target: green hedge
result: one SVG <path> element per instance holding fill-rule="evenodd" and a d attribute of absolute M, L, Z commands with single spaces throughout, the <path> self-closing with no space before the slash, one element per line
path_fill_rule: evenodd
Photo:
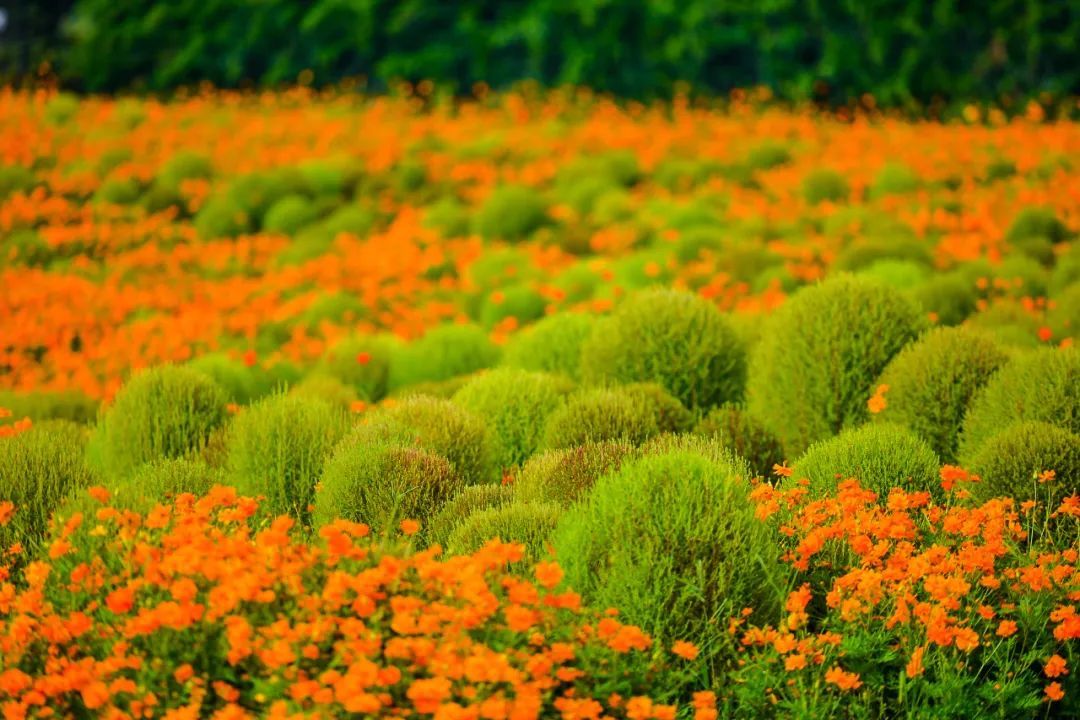
<path fill-rule="evenodd" d="M 711 2 L 707 0 L 533 0 L 513 3 L 485 0 L 444 3 L 431 0 L 176 0 L 148 3 L 138 0 L 77 0 L 67 23 L 60 68 L 65 76 L 88 90 L 108 90 L 134 85 L 157 90 L 206 80 L 221 86 L 293 82 L 308 68 L 316 85 L 358 75 L 379 86 L 394 78 L 429 79 L 466 92 L 478 80 L 500 88 L 529 77 L 546 85 L 575 84 L 635 97 L 670 94 L 682 80 L 703 91 L 725 92 L 732 88 L 767 85 L 783 96 L 843 101 L 871 91 L 881 103 L 900 104 L 960 98 L 1074 92 L 1080 87 L 1080 66 L 1074 61 L 1080 22 L 1077 0 L 995 0 L 973 8 L 947 1 L 889 0 L 803 2 L 792 0 Z M 15 4 L 11 25 L 33 16 L 38 24 L 37 37 L 55 35 L 61 19 L 51 15 L 61 3 L 32 0 Z M 43 55 L 42 42 L 24 38 L 25 54 Z"/>

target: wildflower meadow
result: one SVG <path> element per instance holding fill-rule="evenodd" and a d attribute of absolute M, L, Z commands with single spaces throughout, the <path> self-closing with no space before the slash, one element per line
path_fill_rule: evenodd
<path fill-rule="evenodd" d="M 964 43 L 941 52 L 952 77 L 895 70 L 878 61 L 830 75 L 832 53 L 874 52 L 809 34 L 796 57 L 711 31 L 696 38 L 747 80 L 733 90 L 701 63 L 667 84 L 667 67 L 697 59 L 691 44 L 615 68 L 602 62 L 619 33 L 578 48 L 588 17 L 538 1 L 478 34 L 466 9 L 422 43 L 404 30 L 435 5 L 391 10 L 359 60 L 337 27 L 357 29 L 379 3 L 248 4 L 241 36 L 225 2 L 162 4 L 138 26 L 122 22 L 126 1 L 73 4 L 67 48 L 42 35 L 36 67 L 0 90 L 0 717 L 21 718 L 430 718 L 434 720 L 724 720 L 728 718 L 1080 718 L 1080 198 L 1080 85 L 1066 62 L 1080 58 L 1064 36 L 1049 34 L 1001 67 L 1001 87 L 967 68 Z M 563 17 L 562 54 L 505 39 Z M 221 37 L 167 34 L 187 21 L 233 29 L 237 52 L 209 57 Z M 692 32 L 647 2 L 648 28 L 685 41 Z M 598 23 L 612 32 L 647 20 L 605 8 Z M 969 41 L 1000 20 L 997 6 L 971 25 Z M 900 39 L 878 23 L 866 36 L 892 48 Z M 964 21 L 939 12 L 942 34 Z M 16 29 L 45 18 L 15 13 Z"/>

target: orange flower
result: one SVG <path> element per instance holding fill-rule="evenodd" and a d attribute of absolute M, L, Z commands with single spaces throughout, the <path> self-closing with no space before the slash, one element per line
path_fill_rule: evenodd
<path fill-rule="evenodd" d="M 1016 622 L 1011 620 L 1002 620 L 999 624 L 996 633 L 999 636 L 1005 638 L 1009 637 L 1016 633 L 1018 629 Z"/>
<path fill-rule="evenodd" d="M 956 647 L 963 651 L 970 652 L 980 645 L 979 634 L 969 628 L 960 628 L 955 631 L 954 638 Z"/>
<path fill-rule="evenodd" d="M 0 528 L 8 525 L 14 514 L 15 506 L 13 502 L 9 501 L 0 501 Z"/>
<path fill-rule="evenodd" d="M 564 573 L 558 564 L 554 562 L 541 561 L 534 567 L 534 574 L 541 586 L 548 589 L 552 589 L 558 585 L 562 580 Z"/>
<path fill-rule="evenodd" d="M 807 665 L 806 656 L 800 653 L 796 653 L 790 655 L 785 658 L 785 670 L 791 672 L 804 669 Z"/>
<path fill-rule="evenodd" d="M 923 645 L 918 647 L 913 651 L 905 670 L 906 674 L 908 678 L 914 678 L 921 675 L 925 672 L 925 668 L 923 664 L 923 657 L 927 646 Z"/>
<path fill-rule="evenodd" d="M 1048 659 L 1044 666 L 1044 672 L 1047 677 L 1056 678 L 1068 673 L 1066 660 L 1059 655 L 1055 654 Z"/>
<path fill-rule="evenodd" d="M 672 647 L 672 653 L 686 660 L 693 661 L 698 657 L 699 653 L 698 647 L 692 643 L 684 641 L 676 641 Z"/>
<path fill-rule="evenodd" d="M 784 477 L 786 478 L 792 476 L 793 469 L 785 465 L 787 464 L 774 464 L 772 469 L 774 474 L 779 477 Z"/>
<path fill-rule="evenodd" d="M 410 536 L 414 535 L 419 532 L 421 526 L 418 521 L 411 519 L 402 520 L 399 527 L 403 534 Z"/>
<path fill-rule="evenodd" d="M 854 690 L 859 688 L 862 684 L 858 674 L 842 670 L 839 666 L 834 666 L 827 671 L 825 677 L 826 682 L 835 685 L 842 690 Z"/>
<path fill-rule="evenodd" d="M 1046 699 L 1051 702 L 1059 701 L 1063 698 L 1065 694 L 1059 682 L 1054 682 L 1045 687 L 1044 691 Z"/>

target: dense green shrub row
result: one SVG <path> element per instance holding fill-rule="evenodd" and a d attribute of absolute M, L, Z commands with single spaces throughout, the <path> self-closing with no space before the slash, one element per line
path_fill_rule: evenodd
<path fill-rule="evenodd" d="M 588 1 L 538 0 L 510 4 L 479 0 L 454 4 L 352 0 L 240 3 L 224 0 L 141 3 L 130 0 L 31 1 L 14 5 L 12 24 L 21 68 L 50 49 L 67 79 L 91 90 L 108 90 L 135 85 L 159 90 L 206 81 L 223 86 L 293 82 L 306 69 L 319 84 L 361 74 L 380 86 L 397 77 L 414 81 L 428 78 L 461 90 L 480 80 L 501 87 L 529 77 L 548 85 L 571 83 L 630 96 L 669 94 L 680 80 L 704 91 L 725 92 L 731 88 L 766 85 L 785 97 L 844 100 L 869 92 L 886 103 L 1074 91 L 1080 88 L 1080 72 L 1073 61 L 1080 21 L 1075 1 L 996 2 L 974 11 L 954 4 L 876 1 L 862 4 L 784 2 L 719 4 L 701 0 L 672 4 L 650 0 Z M 63 46 L 56 48 L 61 9 L 73 5 Z M 907 181 L 896 173 L 882 179 L 881 190 Z"/>

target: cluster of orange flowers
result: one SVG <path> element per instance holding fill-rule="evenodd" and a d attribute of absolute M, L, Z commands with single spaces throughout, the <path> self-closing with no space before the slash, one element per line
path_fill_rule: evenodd
<path fill-rule="evenodd" d="M 510 571 L 523 556 L 523 547 L 494 540 L 473 555 L 439 559 L 437 548 L 412 552 L 404 538 L 372 538 L 365 525 L 340 520 L 321 529 L 317 541 L 306 542 L 286 516 L 260 521 L 256 501 L 219 486 L 202 498 L 183 494 L 143 515 L 111 506 L 108 490 L 93 487 L 87 500 L 95 509 L 59 520 L 46 560 L 35 560 L 16 571 L 6 567 L 0 573 L 0 705 L 4 719 L 70 715 L 119 718 L 341 717 L 342 713 L 480 720 L 550 717 L 674 720 L 677 708 L 648 698 L 631 668 L 645 668 L 650 676 L 686 674 L 698 650 L 682 642 L 666 653 L 638 628 L 619 622 L 614 611 L 596 617 L 582 609 L 578 595 L 560 587 L 562 572 L 554 562 L 540 562 L 530 578 Z M 715 696 L 705 691 L 694 696 L 694 718 L 715 720 Z M 405 536 L 415 533 L 419 525 L 408 520 L 400 527 Z"/>
<path fill-rule="evenodd" d="M 28 417 L 24 417 L 9 424 L 4 425 L 0 425 L 0 438 L 12 436 L 28 430 L 32 425 L 32 420 Z M 12 413 L 8 408 L 0 407 L 0 420 L 12 417 Z"/>
<path fill-rule="evenodd" d="M 1056 703 L 1066 696 L 1061 681 L 1069 671 L 1066 657 L 1076 657 L 1075 641 L 1080 640 L 1080 556 L 1075 542 L 1080 525 L 1080 496 L 1074 495 L 1046 515 L 1051 525 L 1042 524 L 1035 502 L 1016 503 L 1005 497 L 976 505 L 969 502 L 965 485 L 980 480 L 960 468 L 945 465 L 940 474 L 949 501 L 936 504 L 929 493 L 892 490 L 883 502 L 853 479 L 843 482 L 834 496 L 812 499 L 804 482 L 757 486 L 753 494 L 759 517 L 775 522 L 785 544 L 785 560 L 808 578 L 787 600 L 785 622 L 780 626 L 746 627 L 736 619 L 729 628 L 744 644 L 793 673 L 827 665 L 825 681 L 845 690 L 858 690 L 863 684 L 858 674 L 843 669 L 842 640 L 848 635 L 873 634 L 878 644 L 908 659 L 902 670 L 909 681 L 925 676 L 933 661 L 934 673 L 969 672 L 998 681 L 1030 670 L 1021 653 L 1002 648 L 1008 642 L 1023 645 L 1045 670 L 1045 700 Z M 998 676 L 991 672 L 992 665 L 1010 668 Z"/>
<path fill-rule="evenodd" d="M 553 309 L 576 305 L 602 312 L 622 287 L 583 303 L 567 301 L 549 280 L 576 258 L 550 242 L 562 234 L 583 235 L 597 259 L 597 273 L 612 285 L 611 263 L 636 248 L 646 234 L 674 244 L 680 233 L 653 202 L 706 203 L 729 223 L 755 229 L 739 240 L 782 257 L 787 274 L 805 282 L 819 277 L 865 221 L 855 215 L 843 232 L 821 232 L 841 208 L 834 203 L 808 204 L 799 189 L 808 172 L 825 166 L 843 174 L 858 198 L 888 161 L 899 161 L 913 170 L 924 187 L 905 196 L 867 197 L 864 207 L 909 226 L 943 264 L 1003 255 L 1005 230 L 1020 207 L 1046 205 L 1074 227 L 1080 176 L 1062 170 L 1042 176 L 1031 174 L 1051 156 L 1080 155 L 1080 132 L 1070 123 L 1042 123 L 1023 118 L 987 125 L 909 123 L 887 117 L 838 119 L 802 112 L 734 106 L 724 112 L 677 103 L 650 107 L 556 94 L 538 99 L 508 93 L 456 105 L 426 107 L 410 98 L 319 96 L 307 91 L 249 96 L 214 91 L 166 103 L 147 98 L 132 112 L 131 101 L 85 98 L 66 126 L 44 121 L 50 94 L 0 90 L 0 167 L 33 168 L 40 186 L 0 198 L 0 235 L 32 229 L 59 262 L 46 269 L 0 263 L 0 316 L 5 317 L 5 340 L 0 349 L 0 384 L 21 389 L 77 388 L 94 397 L 111 396 L 129 370 L 222 349 L 239 354 L 251 349 L 260 330 L 282 324 L 287 332 L 274 357 L 309 362 L 344 332 L 382 330 L 413 338 L 435 323 L 464 318 L 463 297 L 492 289 L 472 286 L 468 270 L 488 247 L 475 237 L 445 238 L 422 221 L 432 190 L 459 199 L 471 213 L 501 183 L 519 183 L 547 190 L 561 171 L 580 159 L 609 151 L 631 152 L 647 177 L 627 194 L 631 215 L 596 224 L 563 204 L 550 209 L 558 228 L 522 245 L 529 259 L 528 273 Z M 316 161 L 340 162 L 372 177 L 385 177 L 406 163 L 422 168 L 426 178 L 421 192 L 401 191 L 382 183 L 365 202 L 379 220 L 365 238 L 342 234 L 326 253 L 288 268 L 272 261 L 292 240 L 283 234 L 260 232 L 233 239 L 200 238 L 189 216 L 104 204 L 91 196 L 108 181 L 153 182 L 170 160 L 192 151 L 209 159 L 214 177 L 181 182 L 180 192 L 188 214 L 222 192 L 240 175 Z M 785 297 L 778 285 L 753 290 L 705 257 L 691 261 L 647 263 L 645 275 L 695 289 L 727 309 L 766 312 Z M 717 175 L 686 188 L 664 186 L 648 176 L 671 158 L 726 164 L 742 162 L 746 148 L 774 142 L 795 148 L 791 162 L 759 171 L 757 184 Z M 367 314 L 353 322 L 312 327 L 297 320 L 320 296 L 343 291 L 361 300 Z M 984 184 L 986 169 L 1005 157 L 1017 170 L 1013 180 Z M 516 318 L 505 318 L 494 331 L 501 336 L 515 328 Z"/>

